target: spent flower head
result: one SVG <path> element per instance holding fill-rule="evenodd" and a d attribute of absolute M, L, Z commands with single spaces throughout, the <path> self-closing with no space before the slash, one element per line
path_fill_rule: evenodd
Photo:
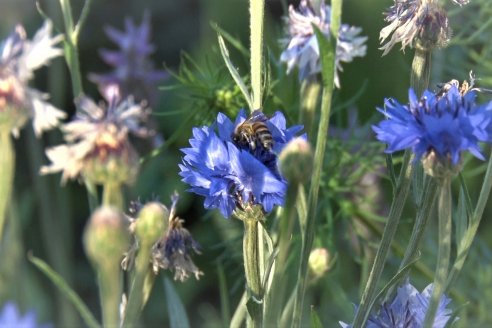
<path fill-rule="evenodd" d="M 42 132 L 53 128 L 58 125 L 60 120 L 64 118 L 66 114 L 47 102 L 48 95 L 29 87 L 28 82 L 34 77 L 34 71 L 44 65 L 48 64 L 50 60 L 62 54 L 62 50 L 55 47 L 62 39 L 62 35 L 51 37 L 52 25 L 50 21 L 46 21 L 31 40 L 27 39 L 25 29 L 18 24 L 8 37 L 0 45 L 0 128 L 10 130 L 14 136 L 18 136 L 19 131 L 29 119 L 33 119 L 33 128 L 38 137 Z"/>
<path fill-rule="evenodd" d="M 235 210 L 241 211 L 258 206 L 264 211 L 268 213 L 277 205 L 283 204 L 287 186 L 285 179 L 280 175 L 277 166 L 277 156 L 283 148 L 296 134 L 302 130 L 302 126 L 294 126 L 286 129 L 286 121 L 283 113 L 277 112 L 270 118 L 266 117 L 261 111 L 256 111 L 248 118 L 243 110 L 237 117 L 234 123 L 223 114 L 219 113 L 215 122 L 212 126 L 205 126 L 193 129 L 193 137 L 190 141 L 191 148 L 181 149 L 185 155 L 180 166 L 180 174 L 185 182 L 191 186 L 190 191 L 205 197 L 204 207 L 208 209 L 218 208 L 224 217 L 230 217 Z M 237 128 L 244 124 L 248 125 L 253 122 L 259 122 L 263 132 L 267 132 L 264 137 L 271 141 L 271 149 L 267 149 L 262 146 L 257 134 L 246 135 L 247 138 L 251 138 L 250 142 L 245 144 L 236 140 Z"/>
<path fill-rule="evenodd" d="M 147 100 L 152 106 L 155 102 L 157 97 L 157 90 L 156 83 L 166 77 L 165 71 L 155 70 L 152 62 L 149 57 L 154 52 L 155 48 L 150 42 L 151 28 L 150 30 L 149 14 L 145 13 L 141 25 L 137 26 L 130 18 L 125 19 L 125 31 L 121 31 L 117 30 L 112 27 L 106 27 L 105 31 L 107 35 L 112 41 L 118 45 L 120 51 L 115 51 L 103 49 L 100 52 L 102 59 L 109 65 L 115 67 L 112 72 L 105 74 L 91 74 L 90 79 L 98 85 L 101 94 L 106 95 L 108 86 L 116 85 L 120 88 L 123 98 L 130 96 L 134 97 L 136 101 L 140 101 Z"/>
<path fill-rule="evenodd" d="M 184 220 L 176 216 L 176 209 L 179 196 L 176 192 L 172 197 L 172 205 L 170 211 L 162 204 L 154 202 L 163 208 L 164 212 L 168 214 L 165 231 L 159 239 L 153 245 L 151 251 L 151 262 L 154 274 L 158 275 L 159 269 L 168 269 L 174 272 L 174 280 L 185 281 L 192 273 L 197 280 L 203 274 L 193 262 L 191 258 L 193 253 L 200 254 L 201 247 L 193 238 L 191 234 L 187 229 L 183 227 Z M 136 236 L 134 244 L 126 254 L 122 262 L 122 267 L 126 270 L 133 266 L 134 258 L 140 244 L 135 230 L 137 229 L 139 212 L 145 206 L 138 201 L 132 203 L 127 217 L 130 222 L 130 232 Z"/>
<path fill-rule="evenodd" d="M 331 7 L 325 4 L 324 0 L 320 1 L 320 6 L 319 11 L 315 11 L 310 0 L 302 0 L 297 10 L 291 5 L 289 6 L 288 29 L 288 37 L 281 41 L 287 48 L 282 52 L 280 60 L 287 63 L 287 71 L 289 74 L 296 65 L 299 69 L 299 80 L 304 80 L 310 76 L 321 72 L 321 68 L 319 48 L 316 36 L 313 29 L 313 24 L 318 27 L 323 34 L 329 37 L 330 31 Z M 362 28 L 342 24 L 339 30 L 336 51 L 336 58 L 335 62 L 336 66 L 334 81 L 336 86 L 340 87 L 338 71 L 343 71 L 341 64 L 343 62 L 350 62 L 356 57 L 361 57 L 365 56 L 367 48 L 365 44 L 367 37 L 358 35 L 362 32 Z"/>
<path fill-rule="evenodd" d="M 481 105 L 476 104 L 476 92 L 472 89 L 463 89 L 453 84 L 448 84 L 435 94 L 429 91 L 425 91 L 419 100 L 412 88 L 409 92 L 409 105 L 403 105 L 394 99 L 386 99 L 384 108 L 377 109 L 388 118 L 373 126 L 377 139 L 388 145 L 386 152 L 391 153 L 405 149 L 411 149 L 415 156 L 415 160 L 432 158 L 445 167 L 457 167 L 460 162 L 463 151 L 468 151 L 477 158 L 484 159 L 479 146 L 480 142 L 492 143 L 492 132 L 490 126 L 492 119 L 492 101 Z"/>
<path fill-rule="evenodd" d="M 379 49 L 383 50 L 383 56 L 387 54 L 397 42 L 401 42 L 401 49 L 403 50 L 408 46 L 413 48 L 418 46 L 427 49 L 446 46 L 449 41 L 452 33 L 449 25 L 447 13 L 440 5 L 437 0 L 394 0 L 394 4 L 384 13 L 385 19 L 389 24 L 380 31 L 380 42 L 383 43 L 389 38 L 389 40 Z"/>
<path fill-rule="evenodd" d="M 412 285 L 407 280 L 402 286 L 398 287 L 396 294 L 392 300 L 383 303 L 377 311 L 368 318 L 366 328 L 418 328 L 423 327 L 425 317 L 429 304 L 432 293 L 433 284 L 428 285 L 421 293 Z M 445 295 L 443 295 L 440 300 L 437 312 L 433 323 L 432 328 L 445 328 L 452 315 L 452 311 L 447 307 L 452 300 Z M 346 328 L 352 328 L 350 324 L 340 322 L 341 327 Z"/>
<path fill-rule="evenodd" d="M 131 143 L 129 138 L 130 134 L 140 137 L 149 137 L 153 132 L 144 125 L 149 111 L 143 104 L 136 104 L 131 97 L 121 101 L 116 97 L 106 106 L 102 104 L 98 105 L 85 95 L 76 99 L 78 111 L 74 120 L 66 124 L 62 128 L 66 144 L 47 149 L 46 153 L 52 164 L 41 168 L 41 174 L 62 172 L 62 184 L 68 179 L 74 179 L 80 177 L 87 179 L 97 184 L 103 184 L 109 180 L 115 183 L 132 183 L 138 171 L 139 163 L 138 155 Z"/>

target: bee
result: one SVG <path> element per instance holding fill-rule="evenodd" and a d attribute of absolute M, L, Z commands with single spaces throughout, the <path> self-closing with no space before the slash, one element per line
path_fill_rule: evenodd
<path fill-rule="evenodd" d="M 266 123 L 268 119 L 260 110 L 255 110 L 245 121 L 237 125 L 232 135 L 232 139 L 237 146 L 247 148 L 251 151 L 255 151 L 258 147 L 271 152 L 273 144 L 273 138 L 269 129 Z"/>
<path fill-rule="evenodd" d="M 485 93 L 492 93 L 492 90 L 483 88 L 475 87 L 475 83 L 476 79 L 472 71 L 470 71 L 469 76 L 469 81 L 465 80 L 460 85 L 459 80 L 453 79 L 445 83 L 441 83 L 437 85 L 439 89 L 436 94 L 437 97 L 440 98 L 445 95 L 454 85 L 458 90 L 462 97 L 463 96 L 470 91 L 475 91 Z"/>

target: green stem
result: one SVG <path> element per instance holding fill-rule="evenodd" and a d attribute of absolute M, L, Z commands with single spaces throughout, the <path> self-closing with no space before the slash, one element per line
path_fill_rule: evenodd
<path fill-rule="evenodd" d="M 342 0 L 333 0 L 331 14 L 331 37 L 329 41 L 322 38 L 320 31 L 315 29 L 320 49 L 323 48 L 323 52 L 320 57 L 322 69 L 323 90 L 321 104 L 320 122 L 318 130 L 314 159 L 313 172 L 308 199 L 308 209 L 305 217 L 300 216 L 300 222 L 306 222 L 305 230 L 300 230 L 303 234 L 303 242 L 301 250 L 301 257 L 298 271 L 297 288 L 293 312 L 293 327 L 300 327 L 302 320 L 302 312 L 304 299 L 307 283 L 308 258 L 312 247 L 315 233 L 316 214 L 318 205 L 318 197 L 322 171 L 325 155 L 327 138 L 328 134 L 334 84 L 334 78 L 336 51 L 336 41 L 338 37 L 338 29 L 340 25 L 342 5 Z"/>
<path fill-rule="evenodd" d="M 321 85 L 317 80 L 313 79 L 308 79 L 303 81 L 301 88 L 301 107 L 299 120 L 304 126 L 305 130 L 308 135 L 312 135 L 314 126 L 314 119 L 317 105 L 321 89 Z"/>
<path fill-rule="evenodd" d="M 456 260 L 450 272 L 447 284 L 447 288 L 453 285 L 462 269 L 481 221 L 485 208 L 487 204 L 492 186 L 492 156 L 490 156 L 483 184 L 480 192 L 478 201 L 470 221 L 470 225 L 461 241 L 459 242 Z"/>
<path fill-rule="evenodd" d="M 103 205 L 115 207 L 119 209 L 119 210 L 123 210 L 124 203 L 123 196 L 121 188 L 121 185 L 118 183 L 107 182 L 109 183 L 104 184 L 103 193 Z"/>
<path fill-rule="evenodd" d="M 152 245 L 142 244 L 137 255 L 135 266 L 135 272 L 131 286 L 122 327 L 134 327 L 143 306 L 144 294 L 144 283 L 146 279 L 147 273 L 149 270 L 149 263 Z"/>
<path fill-rule="evenodd" d="M 412 64 L 411 81 L 411 86 L 419 97 L 422 95 L 423 91 L 427 89 L 429 85 L 431 66 L 432 51 L 423 48 L 417 45 L 415 49 L 415 52 Z"/>
<path fill-rule="evenodd" d="M 103 327 L 120 327 L 120 317 L 119 306 L 121 301 L 122 289 L 122 284 L 120 270 L 120 265 L 119 261 L 109 261 L 107 268 L 99 270 L 100 297 L 102 306 Z"/>
<path fill-rule="evenodd" d="M 259 232 L 259 224 L 258 219 L 253 218 L 243 220 L 244 224 L 243 250 L 245 273 L 248 289 L 251 296 L 247 306 L 253 321 L 253 327 L 262 327 L 263 299 L 263 291 L 261 281 L 259 247 L 259 240 L 258 236 Z"/>
<path fill-rule="evenodd" d="M 427 226 L 428 221 L 431 216 L 434 202 L 437 196 L 437 184 L 434 178 L 431 177 L 427 177 L 422 196 L 422 202 L 419 209 L 418 209 L 416 221 L 415 221 L 409 243 L 405 251 L 405 254 L 398 270 L 400 270 L 409 264 L 417 256 L 419 245 Z"/>
<path fill-rule="evenodd" d="M 394 198 L 379 247 L 363 294 L 361 300 L 360 305 L 355 316 L 353 326 L 355 328 L 364 327 L 371 310 L 371 305 L 376 295 L 378 282 L 384 267 L 388 253 L 398 226 L 401 215 L 408 193 L 410 185 L 410 181 L 409 177 L 411 169 L 409 165 L 410 157 L 410 152 L 406 150 L 401 171 L 397 184 L 395 200 Z"/>
<path fill-rule="evenodd" d="M 432 328 L 434 320 L 442 294 L 444 293 L 448 276 L 451 251 L 452 223 L 452 207 L 451 184 L 451 176 L 443 178 L 441 182 L 438 208 L 439 232 L 439 243 L 437 263 L 433 288 L 432 294 L 425 318 L 424 323 L 424 327 L 428 328 Z"/>
<path fill-rule="evenodd" d="M 253 107 L 251 111 L 258 109 L 262 110 L 262 77 L 263 55 L 263 37 L 264 15 L 265 0 L 250 0 L 250 15 L 251 19 L 250 24 L 250 29 L 251 55 L 250 59 Z"/>
<path fill-rule="evenodd" d="M 13 181 L 15 170 L 15 153 L 10 135 L 10 129 L 2 129 L 0 132 L 0 153 L 1 151 L 0 160 L 0 247 L 3 235 L 3 230 L 6 220 L 8 204 L 9 204 L 13 187 Z"/>
<path fill-rule="evenodd" d="M 298 195 L 298 191 L 303 188 L 302 184 L 289 185 L 285 205 L 279 224 L 278 253 L 275 263 L 275 270 L 270 291 L 268 296 L 269 302 L 265 305 L 266 322 L 266 326 L 273 326 L 278 323 L 281 311 L 284 307 L 284 297 L 287 291 L 286 286 L 286 278 L 284 273 L 287 271 L 287 261 L 289 253 L 292 233 L 296 219 L 296 202 Z"/>

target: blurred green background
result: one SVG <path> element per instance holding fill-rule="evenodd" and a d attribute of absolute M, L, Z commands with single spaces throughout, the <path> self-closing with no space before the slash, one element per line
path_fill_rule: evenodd
<path fill-rule="evenodd" d="M 140 23 L 145 10 L 151 14 L 152 40 L 156 47 L 153 57 L 156 66 L 177 73 L 184 52 L 196 61 L 196 67 L 186 61 L 193 72 L 199 67 L 210 73 L 201 75 L 204 88 L 195 92 L 172 76 L 162 83 L 159 105 L 153 108 L 159 131 L 165 139 L 173 139 L 159 155 L 145 161 L 137 184 L 127 191 L 127 200 L 157 198 L 167 205 L 173 191 L 178 190 L 182 195 L 178 213 L 204 250 L 194 261 L 205 274 L 199 281 L 193 279 L 175 284 L 194 327 L 219 327 L 235 308 L 244 288 L 241 246 L 242 223 L 234 219 L 227 220 L 203 210 L 203 200 L 185 192 L 186 186 L 179 180 L 177 164 L 181 161 L 179 149 L 187 146 L 193 125 L 200 125 L 214 117 L 217 111 L 231 109 L 220 105 L 216 97 L 218 89 L 233 90 L 232 81 L 221 60 L 213 24 L 217 24 L 248 48 L 248 0 L 140 0 L 93 1 L 86 25 L 80 35 L 80 58 L 85 92 L 97 101 L 101 98 L 96 89 L 86 78 L 88 73 L 103 73 L 109 70 L 97 53 L 100 48 L 115 49 L 103 31 L 107 24 L 122 30 L 126 16 Z M 47 163 L 42 147 L 61 143 L 60 132 L 50 132 L 39 144 L 29 127 L 24 129 L 15 144 L 17 157 L 14 197 L 8 243 L 1 251 L 0 274 L 0 301 L 15 299 L 23 310 L 35 309 L 41 322 L 52 322 L 57 326 L 84 325 L 71 306 L 49 281 L 25 259 L 28 251 L 46 261 L 65 278 L 99 318 L 100 314 L 96 277 L 84 254 L 81 238 L 89 213 L 86 193 L 82 185 L 72 181 L 61 187 L 59 176 L 37 176 L 39 166 Z M 327 327 L 336 327 L 338 320 L 350 321 L 362 287 L 360 280 L 380 237 L 353 217 L 361 205 L 348 195 L 355 186 L 348 183 L 341 173 L 347 164 L 337 155 L 350 153 L 346 142 L 334 143 L 324 177 L 322 194 L 326 211 L 321 214 L 315 245 L 328 248 L 338 259 L 333 268 L 323 277 L 311 283 L 308 299 Z M 344 129 L 355 108 L 362 124 L 381 119 L 375 110 L 388 96 L 406 102 L 413 51 L 409 48 L 404 54 L 396 48 L 382 58 L 377 37 L 384 24 L 382 12 L 393 3 L 389 0 L 345 0 L 343 10 L 343 22 L 364 28 L 362 34 L 368 36 L 366 56 L 344 66 L 341 81 L 342 88 L 335 93 L 335 104 L 340 107 L 333 122 Z M 452 6 L 451 24 L 462 43 L 451 43 L 450 47 L 435 52 L 431 86 L 452 78 L 465 79 L 472 68 L 480 79 L 480 86 L 492 88 L 491 30 L 486 23 L 491 6 L 484 0 L 460 10 Z M 492 322 L 492 259 L 489 218 L 492 209 L 488 205 L 480 231 L 480 238 L 475 244 L 464 272 L 458 282 L 453 305 L 457 308 L 469 302 L 459 313 L 462 327 L 475 327 Z M 272 88 L 266 111 L 282 109 L 295 118 L 299 102 L 297 76 L 285 76 L 284 67 L 278 60 L 281 50 L 279 40 L 283 34 L 287 1 L 267 0 L 266 5 L 266 46 L 273 79 L 281 79 Z M 74 111 L 69 75 L 64 60 L 58 57 L 49 68 L 36 72 L 35 87 L 51 94 L 52 102 L 72 115 Z M 0 38 L 4 39 L 17 23 L 24 24 L 30 38 L 43 22 L 34 0 L 0 0 Z M 142 326 L 168 327 L 163 285 L 159 278 L 142 317 Z M 473 199 L 478 197 L 483 164 L 473 159 L 467 163 L 465 176 Z M 422 256 L 423 262 L 433 270 L 437 243 L 434 225 L 427 234 Z M 38 5 L 53 19 L 56 30 L 63 30 L 58 0 L 43 0 Z M 366 188 L 382 197 L 370 199 L 383 202 L 372 204 L 374 211 L 384 214 L 391 193 L 374 185 Z M 230 46 L 233 60 L 243 75 L 248 73 L 248 60 L 241 51 Z M 398 242 L 404 246 L 412 226 L 412 210 L 404 215 Z M 362 157 L 368 168 L 378 170 L 384 158 L 379 155 L 372 158 Z M 416 269 L 415 284 L 421 289 L 432 281 Z M 228 302 L 220 296 L 219 277 L 223 273 Z M 78 17 L 83 1 L 72 1 L 74 16 Z M 386 271 L 394 270 L 399 263 L 396 251 Z M 367 145 L 375 138 L 369 133 Z M 374 222 L 375 228 L 381 228 L 381 222 Z M 171 272 L 160 273 L 171 278 Z"/>

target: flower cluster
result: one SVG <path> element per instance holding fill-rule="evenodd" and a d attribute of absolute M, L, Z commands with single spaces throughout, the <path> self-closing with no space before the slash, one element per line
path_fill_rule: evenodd
<path fill-rule="evenodd" d="M 204 207 L 208 209 L 218 208 L 224 217 L 230 217 L 235 209 L 241 210 L 253 205 L 260 205 L 264 211 L 270 212 L 274 206 L 283 204 L 286 191 L 286 181 L 281 177 L 277 167 L 277 155 L 289 140 L 302 130 L 302 126 L 294 126 L 287 129 L 285 117 L 278 111 L 270 118 L 257 111 L 248 119 L 244 111 L 241 111 L 234 123 L 223 114 L 219 113 L 215 122 L 212 126 L 205 126 L 193 129 L 193 137 L 190 141 L 191 148 L 186 148 L 182 150 L 185 155 L 180 166 L 183 181 L 191 185 L 190 191 L 205 197 Z M 253 150 L 246 146 L 233 141 L 236 127 L 252 119 L 256 118 L 264 123 L 272 137 L 273 143 L 271 151 L 259 146 Z"/>
<path fill-rule="evenodd" d="M 105 94 L 108 86 L 116 85 L 120 88 L 123 99 L 131 95 L 138 101 L 147 100 L 151 106 L 155 103 L 157 97 L 157 93 L 156 83 L 164 78 L 166 75 L 163 71 L 155 70 L 151 61 L 148 57 L 154 52 L 154 47 L 150 42 L 150 30 L 149 15 L 146 13 L 140 26 L 136 26 L 131 19 L 125 19 L 125 31 L 122 32 L 108 26 L 105 30 L 109 38 L 119 46 L 120 51 L 101 50 L 101 56 L 106 63 L 115 68 L 113 72 L 105 74 L 91 74 L 90 79 L 98 85 L 101 94 Z"/>
<path fill-rule="evenodd" d="M 403 105 L 393 99 L 386 99 L 384 108 L 377 109 L 388 118 L 372 128 L 377 134 L 377 139 L 388 145 L 386 152 L 390 153 L 411 147 L 417 161 L 418 160 L 429 155 L 437 156 L 438 161 L 456 166 L 460 161 L 462 152 L 467 150 L 479 159 L 484 159 L 479 146 L 479 142 L 492 143 L 492 135 L 490 129 L 490 124 L 492 120 L 492 102 L 481 105 L 476 104 L 476 94 L 474 90 L 461 90 L 454 84 L 447 84 L 446 88 L 435 94 L 429 91 L 425 91 L 419 100 L 412 88 L 409 92 L 409 105 Z"/>
<path fill-rule="evenodd" d="M 403 285 L 399 287 L 395 296 L 392 301 L 383 303 L 377 313 L 369 316 L 366 328 L 418 328 L 423 327 L 425 317 L 429 304 L 432 293 L 433 285 L 428 285 L 421 293 L 407 281 Z M 452 311 L 446 307 L 451 303 L 451 299 L 443 295 L 440 300 L 432 328 L 444 328 L 451 318 Z M 351 325 L 341 322 L 340 325 L 344 328 L 350 328 Z"/>
<path fill-rule="evenodd" d="M 414 47 L 418 44 L 423 48 L 443 47 L 448 43 L 451 36 L 451 32 L 446 11 L 442 8 L 436 0 L 394 0 L 394 3 L 385 14 L 385 21 L 390 24 L 380 31 L 380 39 L 381 44 L 391 36 L 391 38 L 379 49 L 383 50 L 383 56 L 387 54 L 397 42 L 401 42 L 403 51 L 407 46 Z"/>
<path fill-rule="evenodd" d="M 51 37 L 52 24 L 48 20 L 37 32 L 32 40 L 27 40 L 25 30 L 21 25 L 17 25 L 9 37 L 0 44 L 0 126 L 11 131 L 14 136 L 18 136 L 19 131 L 29 119 L 33 119 L 34 132 L 39 136 L 42 131 L 48 130 L 58 125 L 59 121 L 65 117 L 65 113 L 56 108 L 47 102 L 48 95 L 28 87 L 28 83 L 33 77 L 33 72 L 37 69 L 46 64 L 52 59 L 62 54 L 62 50 L 54 46 L 62 40 L 62 35 Z"/>
<path fill-rule="evenodd" d="M 282 42 L 286 44 L 286 49 L 282 52 L 280 60 L 287 63 L 287 72 L 289 73 L 295 66 L 299 66 L 299 80 L 304 80 L 310 76 L 321 72 L 321 65 L 319 55 L 319 48 L 317 40 L 313 30 L 312 24 L 316 25 L 324 35 L 330 36 L 330 18 L 331 7 L 320 0 L 319 16 L 312 7 L 310 0 L 302 0 L 297 10 L 291 5 L 289 8 L 288 29 L 289 35 L 287 39 Z M 334 81 L 336 86 L 340 87 L 338 71 L 342 71 L 341 62 L 350 62 L 356 57 L 363 57 L 366 53 L 366 47 L 365 43 L 368 37 L 360 36 L 361 28 L 342 24 L 339 30 L 336 52 L 336 57 L 335 61 L 336 67 Z"/>
<path fill-rule="evenodd" d="M 174 270 L 174 280 L 185 281 L 191 272 L 197 280 L 203 274 L 193 262 L 191 258 L 192 253 L 200 254 L 201 247 L 193 238 L 190 232 L 183 227 L 184 220 L 180 219 L 176 214 L 176 208 L 179 197 L 176 192 L 172 197 L 172 205 L 169 214 L 166 231 L 160 239 L 153 245 L 151 253 L 151 262 L 154 274 L 158 273 L 160 268 Z M 130 213 L 127 217 L 130 222 L 130 232 L 134 233 L 137 216 L 143 206 L 140 202 L 132 202 L 130 209 Z M 135 255 L 138 248 L 138 243 L 136 240 L 134 244 L 126 254 L 122 262 L 122 267 L 127 271 L 133 264 Z"/>
<path fill-rule="evenodd" d="M 115 183 L 128 183 L 133 181 L 138 170 L 138 156 L 131 144 L 129 138 L 130 133 L 139 137 L 148 137 L 153 132 L 143 125 L 148 114 L 148 109 L 139 104 L 135 104 L 131 97 L 123 101 L 117 101 L 118 97 L 114 97 L 107 107 L 95 104 L 90 98 L 83 96 L 76 100 L 78 111 L 74 120 L 62 127 L 67 145 L 62 145 L 47 149 L 46 153 L 52 164 L 41 168 L 41 174 L 62 172 L 62 183 L 69 179 L 74 179 L 80 176 L 97 184 L 102 184 L 106 181 L 110 180 Z"/>

